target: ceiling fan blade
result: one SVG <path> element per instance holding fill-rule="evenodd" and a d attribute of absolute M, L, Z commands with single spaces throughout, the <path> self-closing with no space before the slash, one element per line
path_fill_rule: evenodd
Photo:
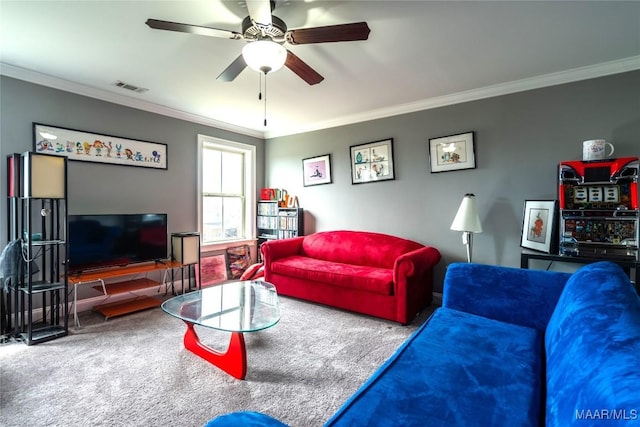
<path fill-rule="evenodd" d="M 267 27 L 272 25 L 272 2 L 269 0 L 246 0 L 246 4 L 249 12 L 249 15 L 254 22 Z"/>
<path fill-rule="evenodd" d="M 287 57 L 284 65 L 288 68 L 310 85 L 314 85 L 320 83 L 324 78 L 312 68 L 289 50 L 287 50 Z"/>
<path fill-rule="evenodd" d="M 227 82 L 232 81 L 246 68 L 246 63 L 242 55 L 240 55 L 217 77 L 217 79 L 223 81 Z"/>
<path fill-rule="evenodd" d="M 305 44 L 331 42 L 353 41 L 360 40 L 367 40 L 370 32 L 370 30 L 366 22 L 353 23 L 334 25 L 330 26 L 316 27 L 291 30 L 287 32 L 286 37 L 287 41 L 292 44 Z"/>
<path fill-rule="evenodd" d="M 164 30 L 215 37 L 231 39 L 241 39 L 244 37 L 240 33 L 233 31 L 226 30 L 209 27 L 165 21 L 154 19 L 147 19 L 146 23 L 150 28 Z"/>

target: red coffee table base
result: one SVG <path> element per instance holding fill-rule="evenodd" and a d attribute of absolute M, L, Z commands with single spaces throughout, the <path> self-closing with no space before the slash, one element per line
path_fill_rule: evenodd
<path fill-rule="evenodd" d="M 231 332 L 231 338 L 226 352 L 220 352 L 202 343 L 194 328 L 194 324 L 186 321 L 187 329 L 184 336 L 184 345 L 186 349 L 206 360 L 234 377 L 238 379 L 245 379 L 247 370 L 247 364 L 246 349 L 244 339 L 242 332 Z"/>

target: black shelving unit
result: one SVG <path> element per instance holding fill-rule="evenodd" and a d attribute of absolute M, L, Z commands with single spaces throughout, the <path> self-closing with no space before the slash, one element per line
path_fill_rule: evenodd
<path fill-rule="evenodd" d="M 11 327 L 13 338 L 23 340 L 28 346 L 68 335 L 68 274 L 65 261 L 68 253 L 67 238 L 67 158 L 31 152 L 8 156 L 10 179 L 9 200 L 8 207 L 9 239 L 20 241 L 21 255 L 17 261 L 21 272 L 11 284 L 10 289 L 11 296 L 7 302 L 8 321 L 14 323 Z"/>
<path fill-rule="evenodd" d="M 279 207 L 278 201 L 258 201 L 257 208 L 257 231 L 258 259 L 261 260 L 260 245 L 269 240 L 283 239 L 304 236 L 303 208 L 287 208 Z"/>

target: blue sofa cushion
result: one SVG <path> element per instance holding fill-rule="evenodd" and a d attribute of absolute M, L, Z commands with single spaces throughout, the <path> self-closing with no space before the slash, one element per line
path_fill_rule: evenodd
<path fill-rule="evenodd" d="M 627 425 L 631 421 L 639 422 L 640 416 L 640 301 L 628 278 L 619 266 L 610 262 L 597 262 L 582 268 L 572 275 L 565 287 L 547 327 L 545 338 L 547 358 L 547 387 L 546 426 L 597 425 L 601 424 L 614 425 L 618 422 Z"/>
<path fill-rule="evenodd" d="M 543 332 L 535 329 L 506 323 L 446 308 L 439 308 L 398 350 L 342 407 L 328 422 L 326 426 L 404 426 L 487 426 L 492 425 L 525 426 L 538 425 L 542 408 L 541 399 Z"/>

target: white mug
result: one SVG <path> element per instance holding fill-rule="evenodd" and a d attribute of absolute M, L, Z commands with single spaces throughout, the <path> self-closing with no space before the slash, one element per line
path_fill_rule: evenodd
<path fill-rule="evenodd" d="M 583 161 L 601 160 L 605 159 L 610 156 L 614 153 L 614 148 L 612 144 L 608 143 L 605 140 L 600 139 L 596 140 L 589 140 L 583 142 Z M 607 145 L 610 149 L 610 151 L 607 155 L 606 151 Z"/>

